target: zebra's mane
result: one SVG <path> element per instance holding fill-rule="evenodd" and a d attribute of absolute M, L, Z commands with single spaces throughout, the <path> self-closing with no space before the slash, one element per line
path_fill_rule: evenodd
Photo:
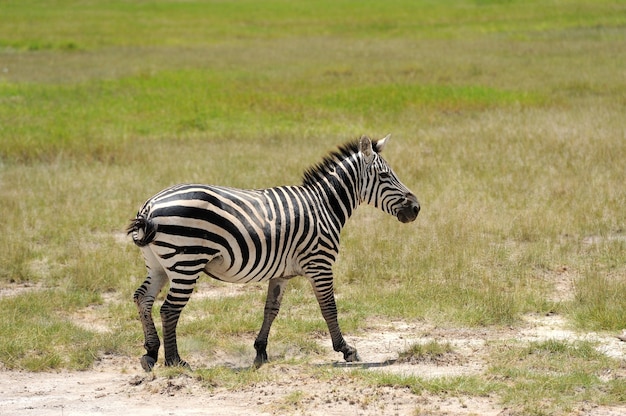
<path fill-rule="evenodd" d="M 355 140 L 339 146 L 337 150 L 331 152 L 319 163 L 311 167 L 304 172 L 303 179 L 303 185 L 311 185 L 326 177 L 326 176 L 334 171 L 336 166 L 340 164 L 343 160 L 359 152 L 359 140 Z M 376 141 L 372 141 L 373 150 L 378 153 Z"/>

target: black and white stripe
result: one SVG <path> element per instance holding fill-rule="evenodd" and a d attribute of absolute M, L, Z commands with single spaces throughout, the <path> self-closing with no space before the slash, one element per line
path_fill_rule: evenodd
<path fill-rule="evenodd" d="M 358 141 L 346 144 L 325 158 L 321 163 L 305 172 L 302 186 L 284 186 L 258 190 L 246 190 L 198 184 L 180 184 L 161 191 L 143 205 L 128 229 L 135 243 L 142 249 L 149 275 L 134 295 L 144 331 L 147 354 L 141 360 L 144 369 L 150 370 L 156 362 L 160 343 L 150 312 L 158 292 L 169 282 L 169 290 L 161 309 L 166 365 L 187 365 L 179 356 L 176 343 L 176 325 L 181 311 L 188 301 L 199 275 L 203 272 L 216 279 L 234 283 L 270 281 L 262 328 L 255 342 L 257 353 L 255 364 L 260 365 L 267 360 L 266 346 L 270 327 L 279 310 L 286 280 L 302 274 L 310 280 L 331 334 L 334 349 L 343 353 L 347 361 L 359 360 L 356 350 L 345 343 L 338 325 L 333 288 L 332 266 L 338 254 L 340 230 L 361 201 L 373 205 L 405 222 L 414 221 L 419 211 L 419 204 L 416 198 L 398 179 L 387 163 L 379 154 L 390 136 L 375 142 L 364 136 Z"/>

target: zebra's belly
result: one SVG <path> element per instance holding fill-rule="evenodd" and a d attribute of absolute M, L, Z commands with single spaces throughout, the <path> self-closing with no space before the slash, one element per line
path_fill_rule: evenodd
<path fill-rule="evenodd" d="M 264 250 L 255 252 L 251 252 L 248 247 L 235 244 L 222 245 L 203 238 L 191 238 L 185 235 L 169 235 L 160 233 L 150 246 L 150 248 L 168 274 L 177 273 L 183 278 L 197 277 L 201 272 L 205 272 L 209 276 L 222 281 L 236 283 L 244 283 L 265 281 L 277 277 L 293 276 L 302 274 L 293 259 L 295 255 L 289 252 L 283 252 L 278 257 Z"/>
<path fill-rule="evenodd" d="M 282 277 L 292 277 L 301 274 L 287 264 L 268 264 L 260 265 L 255 268 L 247 268 L 245 267 L 240 269 L 232 267 L 228 267 L 224 262 L 223 258 L 219 257 L 214 259 L 207 264 L 204 271 L 208 276 L 221 281 L 233 283 L 246 283 L 267 281 L 273 278 Z"/>

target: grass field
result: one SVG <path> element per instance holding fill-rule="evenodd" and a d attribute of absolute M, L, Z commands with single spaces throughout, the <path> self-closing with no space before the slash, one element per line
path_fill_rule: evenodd
<path fill-rule="evenodd" d="M 142 336 L 131 295 L 145 274 L 139 251 L 120 237 L 128 221 L 147 197 L 175 182 L 202 182 L 249 188 L 299 183 L 303 171 L 339 144 L 364 134 L 377 138 L 393 133 L 384 155 L 406 185 L 417 194 L 423 209 L 416 223 L 406 226 L 369 207 L 360 209 L 343 232 L 341 257 L 335 268 L 340 322 L 347 337 L 365 330 L 370 319 L 432 322 L 440 325 L 495 328 L 517 325 L 525 314 L 560 313 L 580 331 L 610 331 L 617 334 L 626 327 L 626 6 L 618 1 L 264 1 L 211 2 L 189 1 L 5 1 L 0 4 L 0 287 L 6 293 L 27 286 L 31 289 L 0 297 L 0 364 L 10 370 L 88 369 L 103 353 L 140 356 Z M 495 353 L 490 375 L 472 381 L 466 395 L 489 391 L 531 413 L 541 414 L 541 402 L 558 397 L 556 408 L 565 410 L 581 399 L 614 404 L 626 399 L 626 384 L 594 382 L 600 398 L 532 388 L 560 380 L 561 375 L 592 374 L 621 364 L 589 353 L 587 345 L 532 345 L 536 355 L 565 366 L 544 376 L 529 375 L 536 363 L 519 361 L 529 350 Z M 182 316 L 180 334 L 207 351 L 237 348 L 242 334 L 254 334 L 260 326 L 264 290 L 258 290 L 241 297 L 192 301 Z M 317 348 L 307 334 L 326 330 L 311 290 L 304 281 L 293 281 L 285 298 L 285 315 L 278 319 L 269 343 L 279 350 L 293 344 L 305 351 Z M 76 325 L 74 317 L 92 307 L 104 324 L 113 330 L 105 334 Z M 377 380 L 381 383 L 416 385 L 416 380 Z M 185 322 L 185 315 L 201 312 L 208 318 Z M 573 288 L 565 296 L 560 289 L 564 281 Z"/>

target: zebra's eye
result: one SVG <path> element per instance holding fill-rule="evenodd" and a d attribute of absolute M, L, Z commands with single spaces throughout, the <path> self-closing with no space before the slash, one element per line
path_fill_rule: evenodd
<path fill-rule="evenodd" d="M 386 179 L 390 177 L 390 173 L 385 171 L 384 172 L 380 172 L 379 175 L 381 179 Z"/>

